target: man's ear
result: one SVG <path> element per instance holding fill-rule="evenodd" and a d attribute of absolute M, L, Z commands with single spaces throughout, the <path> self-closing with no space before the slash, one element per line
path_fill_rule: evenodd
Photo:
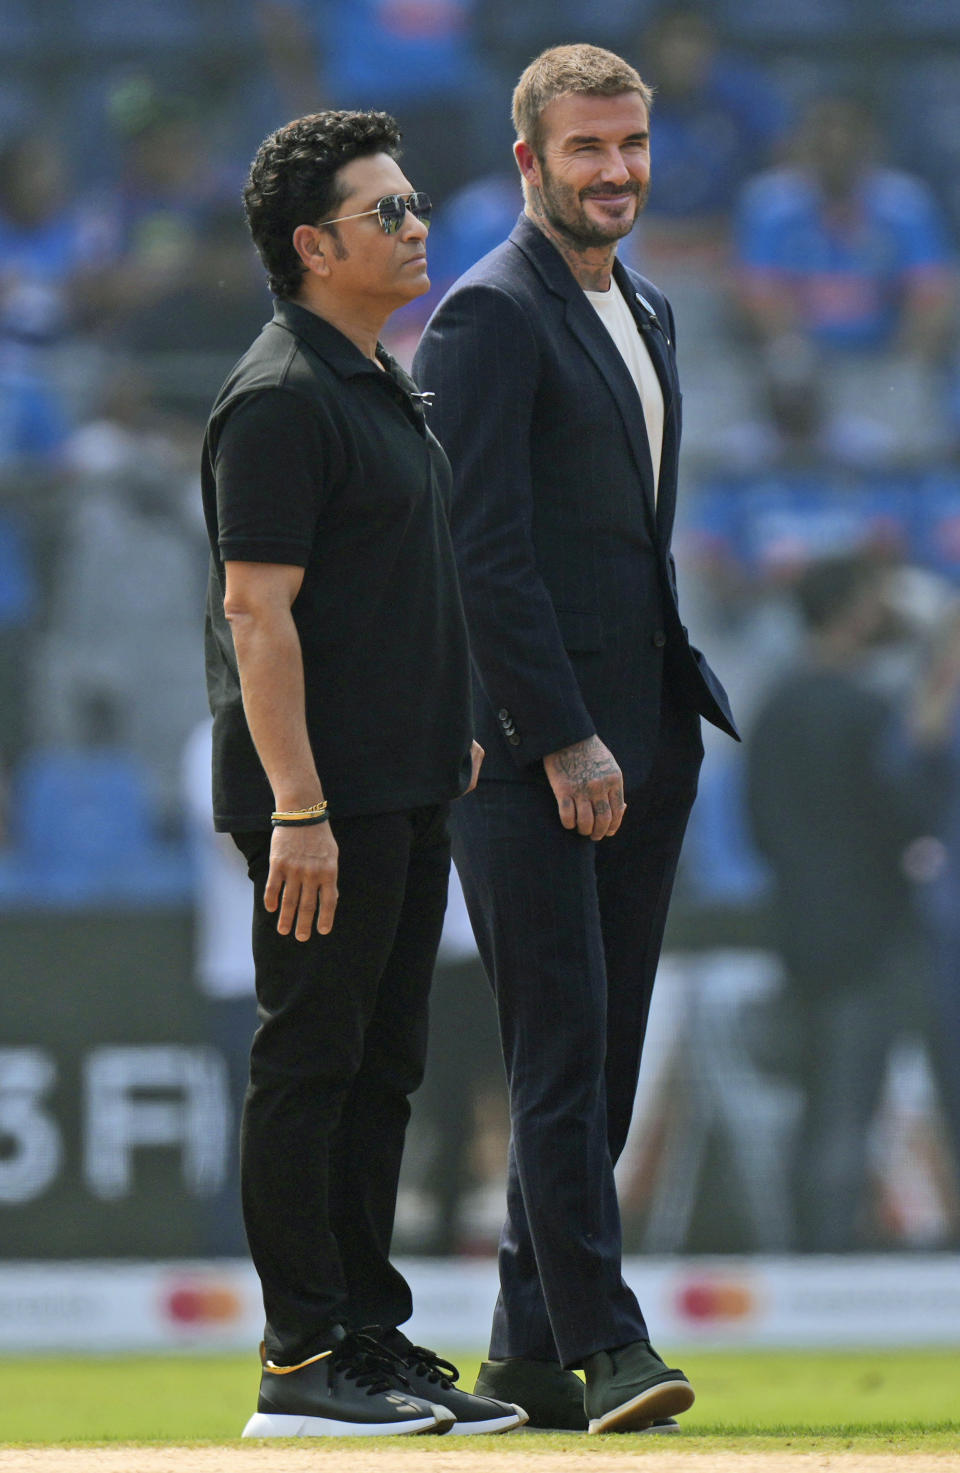
<path fill-rule="evenodd" d="M 539 160 L 531 147 L 524 139 L 518 139 L 514 145 L 514 155 L 523 180 L 532 187 L 539 188 L 541 182 Z"/>
<path fill-rule="evenodd" d="M 321 276 L 329 276 L 329 263 L 323 235 L 316 226 L 300 225 L 293 232 L 292 241 L 294 249 L 306 268 L 314 274 Z"/>

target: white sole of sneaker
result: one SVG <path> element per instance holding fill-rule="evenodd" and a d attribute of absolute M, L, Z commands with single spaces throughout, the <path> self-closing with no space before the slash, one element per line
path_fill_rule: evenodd
<path fill-rule="evenodd" d="M 693 1388 L 685 1381 L 667 1381 L 659 1384 L 614 1408 L 599 1418 L 590 1419 L 587 1430 L 589 1434 L 653 1430 L 640 1424 L 648 1424 L 654 1419 L 671 1417 L 688 1410 L 695 1400 Z"/>
<path fill-rule="evenodd" d="M 528 1420 L 526 1412 L 513 1403 L 513 1413 L 499 1417 L 469 1422 L 456 1421 L 450 1430 L 451 1435 L 491 1434 L 511 1431 L 524 1425 Z"/>
<path fill-rule="evenodd" d="M 363 1423 L 300 1415 L 258 1413 L 251 1416 L 242 1433 L 243 1438 L 349 1437 L 423 1434 L 450 1430 L 450 1424 L 445 1418 L 435 1417 L 393 1421 L 382 1423 Z"/>

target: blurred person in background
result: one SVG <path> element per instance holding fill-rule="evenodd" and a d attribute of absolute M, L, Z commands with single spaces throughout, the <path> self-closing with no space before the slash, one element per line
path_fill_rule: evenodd
<path fill-rule="evenodd" d="M 821 98 L 810 106 L 797 133 L 795 162 L 757 177 L 743 191 L 737 222 L 740 303 L 747 323 L 761 343 L 787 332 L 805 333 L 821 348 L 832 351 L 900 352 L 933 361 L 942 353 L 951 332 L 956 291 L 955 273 L 940 211 L 930 188 L 916 177 L 883 167 L 877 160 L 879 140 L 871 114 L 859 100 L 838 96 Z"/>
<path fill-rule="evenodd" d="M 171 823 L 180 809 L 179 752 L 204 709 L 203 664 L 196 654 L 196 618 L 203 601 L 205 567 L 203 527 L 197 511 L 195 457 L 200 427 L 160 407 L 155 385 L 141 365 L 129 360 L 104 382 L 94 412 L 75 427 L 63 451 L 63 495 L 41 647 L 30 693 L 35 736 L 45 744 L 68 745 L 91 686 L 110 694 L 117 712 L 117 740 L 149 765 L 157 798 Z"/>
<path fill-rule="evenodd" d="M 642 226 L 633 248 L 641 246 L 645 259 L 672 258 L 694 251 L 701 263 L 725 257 L 731 213 L 740 189 L 750 176 L 769 165 L 781 147 L 788 117 L 785 102 L 760 67 L 723 45 L 713 12 L 705 6 L 683 4 L 659 9 L 637 40 L 637 49 L 656 94 L 656 172 Z"/>
<path fill-rule="evenodd" d="M 69 188 L 61 150 L 53 137 L 37 128 L 10 139 L 0 149 L 0 328 L 4 337 L 35 346 L 55 341 L 77 323 L 77 283 L 98 259 L 96 240 L 92 239 L 83 214 Z"/>
<path fill-rule="evenodd" d="M 89 294 L 102 266 L 103 234 L 70 190 L 60 147 L 54 138 L 37 128 L 16 136 L 0 148 L 0 462 L 54 459 L 63 446 L 70 427 L 71 407 L 61 381 L 56 351 L 74 338 L 85 322 Z"/>
<path fill-rule="evenodd" d="M 197 258 L 206 254 L 203 233 L 209 219 L 221 213 L 239 188 L 239 177 L 216 156 L 200 99 L 160 90 L 147 76 L 136 74 L 125 79 L 108 95 L 108 121 L 121 146 L 118 173 L 90 197 L 89 207 L 96 212 L 101 234 L 103 258 L 93 303 L 101 329 L 109 334 L 121 329 L 130 313 L 141 313 L 176 290 L 193 284 Z"/>
<path fill-rule="evenodd" d="M 21 124 L 0 144 L 0 783 L 23 756 L 35 732 L 34 696 L 41 663 L 37 657 L 44 606 L 46 563 L 55 521 L 58 529 L 57 494 L 75 411 L 65 375 L 63 353 L 73 351 L 85 321 L 86 290 L 100 268 L 100 241 L 69 182 L 60 143 L 46 126 Z"/>
<path fill-rule="evenodd" d="M 476 714 L 490 765 L 454 818 L 456 861 L 482 957 L 496 995 L 511 1098 L 508 1210 L 500 1245 L 501 1292 L 477 1389 L 521 1400 L 535 1425 L 607 1432 L 667 1426 L 694 1401 L 688 1381 L 653 1351 L 639 1304 L 622 1278 L 620 1221 L 613 1170 L 631 1123 L 643 1038 L 673 880 L 703 753 L 700 716 L 736 736 L 725 692 L 681 625 L 669 545 L 676 503 L 680 418 L 672 309 L 655 285 L 619 264 L 615 253 L 644 206 L 650 174 L 650 91 L 634 68 L 609 51 L 578 44 L 547 50 L 526 69 L 514 93 L 515 149 L 526 205 L 510 236 L 455 284 L 430 320 L 414 362 L 419 383 L 436 396 L 429 415 L 454 468 L 453 531 L 470 630 Z"/>
<path fill-rule="evenodd" d="M 214 827 L 235 836 L 254 886 L 253 950 L 260 1025 L 254 1035 L 241 1138 L 242 1213 L 267 1312 L 258 1403 L 244 1436 L 507 1432 L 527 1419 L 518 1407 L 459 1391 L 456 1370 L 399 1330 L 413 1312 L 409 1286 L 388 1259 L 410 1097 L 423 1078 L 430 982 L 445 909 L 450 857 L 449 804 L 473 785 L 483 753 L 471 737 L 467 637 L 447 519 L 449 463 L 425 424 L 421 395 L 378 340 L 393 310 L 426 291 L 430 198 L 413 190 L 398 163 L 401 133 L 389 114 L 331 111 L 299 118 L 263 140 L 243 194 L 248 222 L 276 300 L 273 318 L 228 377 L 207 423 L 201 476 L 211 555 L 206 634 L 208 689 L 213 717 Z"/>
<path fill-rule="evenodd" d="M 955 323 L 956 271 L 941 211 L 929 186 L 915 176 L 888 168 L 878 161 L 880 142 L 871 112 L 855 97 L 823 96 L 809 106 L 796 135 L 793 162 L 755 177 L 742 191 L 735 227 L 736 296 L 745 328 L 764 346 L 785 335 L 800 335 L 815 346 L 831 400 L 837 407 L 868 415 L 878 404 L 895 435 L 897 458 L 922 458 L 948 447 L 950 434 L 943 370 Z"/>
<path fill-rule="evenodd" d="M 873 652 L 892 634 L 887 567 L 868 554 L 855 553 L 814 562 L 800 575 L 794 591 L 807 632 L 806 647 L 796 665 L 769 691 L 752 725 L 747 748 L 747 800 L 753 839 L 772 872 L 774 937 L 787 974 L 786 1013 L 803 1101 L 794 1165 L 794 1212 L 797 1248 L 813 1252 L 846 1252 L 865 1244 L 864 1200 L 868 1171 L 868 1130 L 883 1089 L 886 1063 L 896 1038 L 917 1026 L 925 991 L 913 891 L 904 863 L 909 844 L 929 831 L 930 813 L 922 791 L 896 774 L 889 761 L 889 745 L 899 712 L 889 693 L 871 680 Z"/>

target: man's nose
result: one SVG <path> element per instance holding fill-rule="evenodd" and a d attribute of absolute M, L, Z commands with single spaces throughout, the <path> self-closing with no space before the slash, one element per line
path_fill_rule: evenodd
<path fill-rule="evenodd" d="M 607 153 L 604 159 L 602 169 L 602 177 L 605 182 L 616 183 L 627 183 L 632 177 L 630 165 L 620 149 L 614 148 Z"/>
<path fill-rule="evenodd" d="M 420 219 L 407 207 L 401 227 L 401 233 L 404 239 L 426 239 L 429 228 L 429 222 Z"/>

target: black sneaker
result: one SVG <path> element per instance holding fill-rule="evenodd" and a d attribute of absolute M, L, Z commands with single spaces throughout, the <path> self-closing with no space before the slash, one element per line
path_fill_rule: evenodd
<path fill-rule="evenodd" d="M 349 1334 L 329 1350 L 322 1351 L 293 1367 L 280 1367 L 264 1361 L 257 1409 L 242 1433 L 243 1438 L 394 1435 L 447 1432 L 453 1427 L 455 1416 L 444 1407 L 414 1395 L 393 1361 L 374 1341 L 363 1335 Z"/>
<path fill-rule="evenodd" d="M 446 1408 L 456 1417 L 450 1432 L 454 1434 L 485 1434 L 507 1432 L 525 1424 L 528 1419 L 525 1410 L 518 1405 L 470 1393 L 455 1385 L 460 1375 L 457 1367 L 439 1357 L 433 1351 L 413 1345 L 399 1329 L 381 1334 L 378 1341 L 401 1363 L 403 1376 L 415 1395 Z"/>

